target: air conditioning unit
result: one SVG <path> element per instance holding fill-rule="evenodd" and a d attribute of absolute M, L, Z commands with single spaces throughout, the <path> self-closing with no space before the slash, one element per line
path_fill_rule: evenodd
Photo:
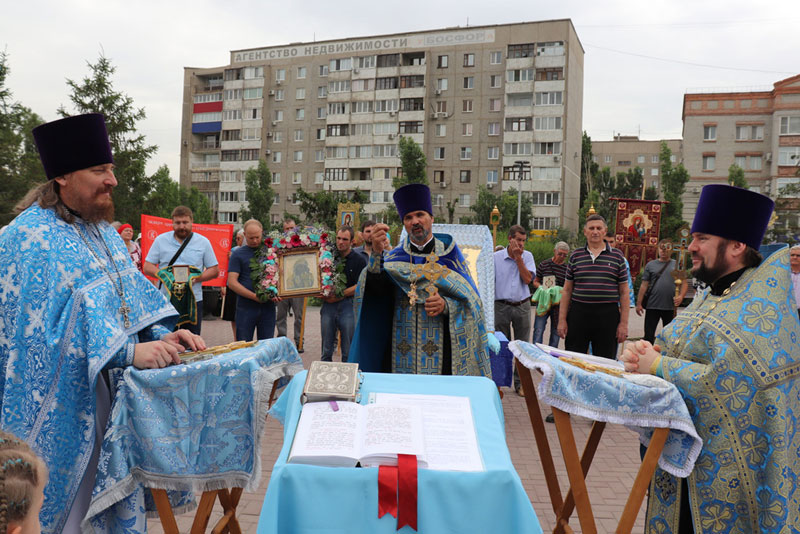
<path fill-rule="evenodd" d="M 772 160 L 772 154 L 773 153 L 770 152 L 766 153 L 765 158 L 767 162 L 771 162 Z"/>
<path fill-rule="evenodd" d="M 446 188 L 446 184 L 447 185 L 445 181 L 441 181 L 440 184 L 440 188 Z"/>
<path fill-rule="evenodd" d="M 493 188 L 495 184 L 491 182 L 490 182 L 488 183 L 487 184 L 487 188 L 491 189 Z"/>
<path fill-rule="evenodd" d="M 266 136 L 267 138 L 271 138 L 273 137 L 273 133 L 271 132 L 267 132 Z"/>
<path fill-rule="evenodd" d="M 435 112 L 431 113 L 431 118 L 433 119 L 437 119 L 439 118 L 439 114 L 438 113 L 434 111 Z"/>
<path fill-rule="evenodd" d="M 268 91 L 268 95 L 271 96 L 275 96 L 275 91 L 271 89 Z"/>
<path fill-rule="evenodd" d="M 559 155 L 554 155 L 553 157 L 553 161 L 556 162 L 560 162 L 561 160 L 561 156 Z"/>
<path fill-rule="evenodd" d="M 276 80 L 276 85 L 280 86 L 281 84 L 282 86 L 282 80 Z"/>
<path fill-rule="evenodd" d="M 434 91 L 435 95 L 441 95 L 442 91 L 439 89 L 437 89 Z"/>
<path fill-rule="evenodd" d="M 700 187 L 693 187 L 692 192 L 694 194 L 699 194 L 700 192 Z"/>
<path fill-rule="evenodd" d="M 446 112 L 436 112 L 437 118 L 448 118 L 449 116 L 450 115 Z"/>
<path fill-rule="evenodd" d="M 266 149 L 265 151 L 265 155 L 269 155 L 271 154 L 271 150 L 270 149 Z"/>
<path fill-rule="evenodd" d="M 394 139 L 396 135 L 391 133 L 387 135 L 389 139 Z"/>
<path fill-rule="evenodd" d="M 271 122 L 272 126 L 277 126 L 277 121 L 274 120 Z"/>
<path fill-rule="evenodd" d="M 353 74 L 357 74 L 359 73 L 359 69 L 357 68 L 353 68 L 352 72 Z"/>
<path fill-rule="evenodd" d="M 389 116 L 396 116 L 397 111 L 390 111 L 389 114 Z"/>

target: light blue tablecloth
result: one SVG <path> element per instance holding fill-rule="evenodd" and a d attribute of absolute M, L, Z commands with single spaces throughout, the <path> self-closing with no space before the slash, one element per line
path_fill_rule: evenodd
<path fill-rule="evenodd" d="M 469 377 L 401 375 L 365 373 L 362 397 L 365 403 L 370 392 L 377 392 L 469 396 L 485 471 L 471 473 L 419 470 L 418 483 L 418 532 L 422 534 L 509 533 L 538 534 L 542 531 L 530 501 L 512 464 L 505 440 L 502 408 L 495 383 L 486 378 Z M 331 468 L 306 465 L 286 464 L 302 406 L 299 400 L 306 375 L 305 371 L 294 378 L 270 413 L 285 422 L 284 445 L 272 473 L 258 527 L 257 534 L 368 534 L 396 532 L 397 519 L 388 514 L 378 520 L 377 485 L 378 468 Z M 406 525 L 400 532 L 411 533 L 412 529 Z"/>
<path fill-rule="evenodd" d="M 600 372 L 590 372 L 565 362 L 548 354 L 535 345 L 519 341 L 513 341 L 508 345 L 514 355 L 525 367 L 542 371 L 542 379 L 537 389 L 538 396 L 542 401 L 563 411 L 600 421 L 626 425 L 638 434 L 641 442 L 648 446 L 655 428 L 669 428 L 670 432 L 658 463 L 662 469 L 679 477 L 689 477 L 702 446 L 702 439 L 698 436 L 685 403 L 678 390 L 673 384 L 649 375 L 638 375 L 631 378 L 649 381 L 650 385 L 635 383 L 628 379 Z"/>
<path fill-rule="evenodd" d="M 269 395 L 274 381 L 288 378 L 302 370 L 302 363 L 293 344 L 286 337 L 268 340 L 204 361 L 154 370 L 140 370 L 130 367 L 110 379 L 117 389 L 101 450 L 97 475 L 88 517 L 95 532 L 134 533 L 147 531 L 142 509 L 155 513 L 151 495 L 145 488 L 160 488 L 170 490 L 170 500 L 177 514 L 193 506 L 192 493 L 239 486 L 251 491 L 258 487 L 260 475 L 260 441 L 267 412 Z"/>

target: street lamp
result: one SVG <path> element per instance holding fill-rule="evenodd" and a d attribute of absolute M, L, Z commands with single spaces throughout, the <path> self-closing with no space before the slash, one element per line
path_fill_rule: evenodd
<path fill-rule="evenodd" d="M 518 189 L 518 198 L 517 221 L 517 225 L 521 225 L 521 209 L 522 183 L 524 168 L 530 164 L 525 161 L 519 160 L 515 162 L 515 166 L 517 166 L 519 170 L 518 171 L 519 184 Z"/>

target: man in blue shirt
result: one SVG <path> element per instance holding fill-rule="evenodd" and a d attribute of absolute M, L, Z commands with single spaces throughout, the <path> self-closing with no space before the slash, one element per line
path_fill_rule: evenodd
<path fill-rule="evenodd" d="M 347 362 L 351 342 L 355 329 L 355 317 L 353 303 L 353 299 L 360 274 L 367 265 L 367 261 L 362 254 L 354 252 L 351 247 L 354 231 L 351 226 L 342 226 L 337 233 L 336 239 L 337 253 L 341 261 L 345 262 L 346 287 L 342 297 L 331 296 L 323 298 L 323 303 L 320 314 L 321 318 L 321 331 L 323 343 L 321 361 L 332 361 L 333 353 L 336 347 L 336 338 L 337 330 L 340 334 L 342 362 Z"/>
<path fill-rule="evenodd" d="M 254 256 L 262 240 L 263 228 L 259 220 L 249 219 L 244 226 L 245 246 L 239 247 L 232 253 L 229 266 L 228 281 L 228 286 L 238 295 L 236 313 L 236 341 L 251 341 L 255 330 L 259 340 L 273 337 L 276 319 L 276 308 L 275 303 L 281 300 L 276 297 L 270 302 L 262 302 L 255 293 L 251 273 L 250 261 Z"/>
<path fill-rule="evenodd" d="M 534 259 L 531 253 L 524 249 L 527 236 L 525 229 L 519 225 L 513 225 L 509 230 L 509 246 L 494 253 L 495 281 L 495 330 L 501 331 L 507 339 L 518 339 L 530 342 L 531 316 L 530 289 L 528 285 L 532 281 L 536 271 Z M 519 378 L 515 371 L 514 376 L 515 390 L 520 394 Z M 513 338 L 511 333 L 512 325 L 514 334 Z"/>
<path fill-rule="evenodd" d="M 201 271 L 200 275 L 190 278 L 196 306 L 196 323 L 187 322 L 178 324 L 195 334 L 199 335 L 201 330 L 203 311 L 203 305 L 202 282 L 216 278 L 219 273 L 218 263 L 210 242 L 206 237 L 192 232 L 193 214 L 190 208 L 183 206 L 178 206 L 172 211 L 173 231 L 164 233 L 156 237 L 147 255 L 144 265 L 144 273 L 149 276 L 157 278 L 158 271 L 171 265 L 186 265 L 195 267 Z M 162 286 L 162 292 L 167 295 L 167 289 Z M 175 255 L 182 248 L 180 255 Z"/>

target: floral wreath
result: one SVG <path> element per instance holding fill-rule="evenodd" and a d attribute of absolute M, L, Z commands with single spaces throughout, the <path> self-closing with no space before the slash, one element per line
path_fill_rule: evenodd
<path fill-rule="evenodd" d="M 346 280 L 344 269 L 344 261 L 339 261 L 334 256 L 334 245 L 328 240 L 329 234 L 324 229 L 312 227 L 296 228 L 284 234 L 273 232 L 266 236 L 251 261 L 251 273 L 254 283 L 255 292 L 261 302 L 267 302 L 278 296 L 278 290 L 280 274 L 278 266 L 278 257 L 289 251 L 300 250 L 319 251 L 318 259 L 321 278 L 321 293 L 323 297 L 336 296 L 341 297 L 345 288 Z"/>

